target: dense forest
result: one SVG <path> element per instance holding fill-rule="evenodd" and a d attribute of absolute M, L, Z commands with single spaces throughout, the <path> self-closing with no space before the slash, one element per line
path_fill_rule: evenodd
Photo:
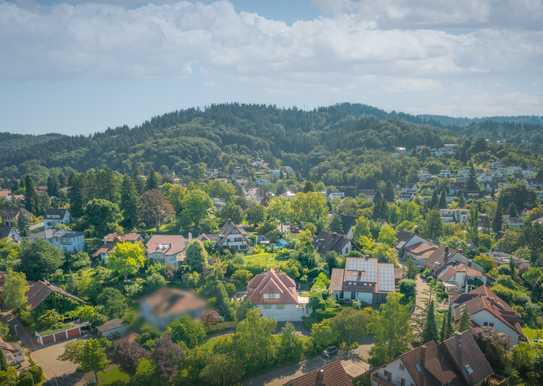
<path fill-rule="evenodd" d="M 49 168 L 67 167 L 82 171 L 92 168 L 106 167 L 129 173 L 148 173 L 151 169 L 172 172 L 179 176 L 190 176 L 205 168 L 215 168 L 227 172 L 242 159 L 257 156 L 271 163 L 291 166 L 302 176 L 323 176 L 332 163 L 337 171 L 338 163 L 347 172 L 364 162 L 369 150 L 375 152 L 371 159 L 387 159 L 381 153 L 388 153 L 398 145 L 412 150 L 419 146 L 438 147 L 445 142 L 459 143 L 467 138 L 483 138 L 534 152 L 541 151 L 543 146 L 543 117 L 496 117 L 473 119 L 426 115 L 417 116 L 394 112 L 389 113 L 371 106 L 347 103 L 306 111 L 295 108 L 287 109 L 263 105 L 234 104 L 212 105 L 203 109 L 190 108 L 161 115 L 132 128 L 124 126 L 87 136 L 68 136 L 56 134 L 32 135 L 0 134 L 0 175 L 5 178 L 19 177 L 41 166 Z"/>

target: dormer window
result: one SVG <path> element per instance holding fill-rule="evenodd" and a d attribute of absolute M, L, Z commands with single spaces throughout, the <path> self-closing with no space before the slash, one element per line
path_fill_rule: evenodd
<path fill-rule="evenodd" d="M 280 298 L 280 294 L 278 293 L 264 293 L 263 296 L 264 299 L 278 299 Z"/>
<path fill-rule="evenodd" d="M 470 375 L 474 372 L 474 371 L 470 364 L 466 364 L 465 366 L 464 364 L 464 368 L 467 374 Z"/>

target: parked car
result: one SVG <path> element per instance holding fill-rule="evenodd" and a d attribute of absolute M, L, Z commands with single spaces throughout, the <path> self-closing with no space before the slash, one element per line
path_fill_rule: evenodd
<path fill-rule="evenodd" d="M 338 352 L 338 348 L 335 346 L 330 346 L 324 350 L 322 356 L 327 359 L 331 358 L 336 355 L 337 355 Z"/>

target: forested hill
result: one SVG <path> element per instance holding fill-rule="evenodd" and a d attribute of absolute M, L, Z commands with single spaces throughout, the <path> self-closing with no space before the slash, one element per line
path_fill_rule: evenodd
<path fill-rule="evenodd" d="M 125 126 L 88 136 L 70 136 L 51 134 L 35 136 L 0 133 L 0 170 L 16 174 L 20 171 L 14 169 L 31 161 L 47 167 L 72 167 L 80 170 L 105 166 L 124 171 L 146 170 L 166 167 L 179 174 L 188 173 L 198 164 L 203 163 L 209 168 L 223 168 L 226 163 L 233 163 L 241 157 L 256 156 L 292 165 L 302 172 L 307 172 L 331 155 L 364 150 L 389 151 L 396 146 L 414 147 L 418 145 L 438 146 L 445 141 L 455 141 L 466 135 L 506 138 L 512 141 L 542 144 L 543 117 L 513 117 L 470 119 L 427 115 L 418 116 L 394 112 L 388 113 L 375 107 L 359 104 L 342 104 L 306 111 L 295 108 L 285 109 L 263 105 L 222 104 L 210 106 L 202 110 L 191 108 L 161 115 L 133 128 Z"/>

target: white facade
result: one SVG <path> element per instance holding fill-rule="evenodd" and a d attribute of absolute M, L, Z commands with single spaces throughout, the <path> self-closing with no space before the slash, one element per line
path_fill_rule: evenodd
<path fill-rule="evenodd" d="M 274 320 L 280 322 L 295 322 L 302 321 L 302 318 L 309 314 L 307 305 L 307 301 L 306 303 L 293 304 L 274 304 L 256 305 L 261 311 L 263 316 Z"/>
<path fill-rule="evenodd" d="M 63 224 L 65 225 L 70 223 L 71 222 L 71 218 L 69 210 L 65 210 L 62 216 L 60 215 L 55 214 L 47 215 L 44 221 L 44 227 L 47 228 L 52 228 L 56 226 L 57 225 Z"/>
<path fill-rule="evenodd" d="M 46 240 L 56 247 L 63 250 L 66 253 L 72 253 L 79 252 L 84 250 L 85 246 L 84 234 L 79 232 L 67 232 L 64 234 L 55 234 L 51 237 Z"/>
<path fill-rule="evenodd" d="M 414 386 L 416 385 L 411 376 L 409 372 L 404 365 L 401 359 L 397 359 L 383 367 L 380 368 L 375 371 L 372 376 L 372 386 L 381 386 L 373 378 L 374 376 L 378 376 L 382 379 L 396 386 Z"/>
<path fill-rule="evenodd" d="M 248 248 L 248 244 L 247 239 L 243 236 L 239 234 L 231 234 L 227 236 L 226 237 L 223 243 L 223 246 L 229 248 L 237 250 L 244 250 Z"/>
<path fill-rule="evenodd" d="M 519 334 L 514 330 L 486 310 L 482 310 L 470 316 L 470 319 L 480 326 L 486 326 L 493 327 L 495 330 L 508 336 L 512 345 L 518 344 L 519 340 Z"/>
<path fill-rule="evenodd" d="M 440 216 L 442 221 L 446 223 L 459 223 L 463 224 L 467 222 L 469 218 L 469 210 L 465 209 L 440 209 Z"/>
<path fill-rule="evenodd" d="M 148 255 L 149 259 L 173 268 L 177 268 L 181 259 L 182 262 L 182 254 L 177 254 L 169 255 L 159 252 L 155 252 Z"/>

